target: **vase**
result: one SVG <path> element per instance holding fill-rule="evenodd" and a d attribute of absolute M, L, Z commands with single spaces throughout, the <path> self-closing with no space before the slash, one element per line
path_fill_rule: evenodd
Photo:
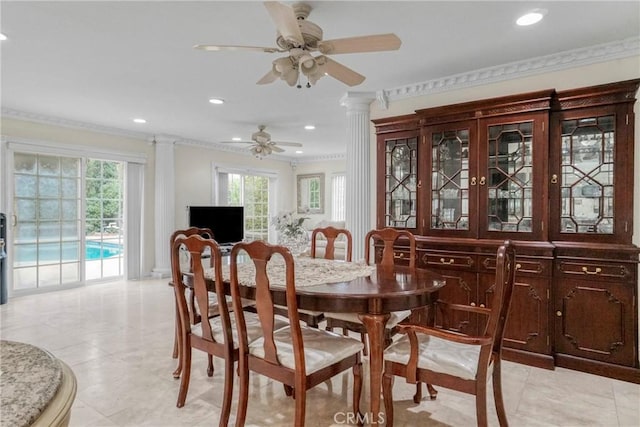
<path fill-rule="evenodd" d="M 291 235 L 281 233 L 278 238 L 278 244 L 287 247 L 294 256 L 298 256 L 307 250 L 309 246 L 310 241 L 308 233 L 304 232 L 299 234 Z"/>

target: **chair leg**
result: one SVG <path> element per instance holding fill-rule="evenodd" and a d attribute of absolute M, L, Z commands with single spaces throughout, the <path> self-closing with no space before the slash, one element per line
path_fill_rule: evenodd
<path fill-rule="evenodd" d="M 174 343 L 172 356 L 173 360 L 178 358 L 179 350 L 179 344 L 178 342 L 180 333 L 179 314 L 178 306 L 176 300 L 175 309 L 175 330 Z"/>
<path fill-rule="evenodd" d="M 368 339 L 367 335 L 363 332 L 360 333 L 361 339 L 362 344 L 363 342 L 364 347 L 362 351 L 363 355 L 364 356 L 368 356 L 369 352 L 368 347 Z"/>
<path fill-rule="evenodd" d="M 508 427 L 508 423 L 505 409 L 503 400 L 503 396 L 501 384 L 501 360 L 498 358 L 494 359 L 493 380 L 493 387 L 494 399 L 500 427 Z"/>
<path fill-rule="evenodd" d="M 224 387 L 224 391 L 223 398 L 221 415 L 220 416 L 219 427 L 228 427 L 232 400 L 233 390 L 233 385 L 234 377 L 233 372 L 234 364 L 232 356 L 228 356 L 228 357 L 225 361 L 225 370 Z"/>
<path fill-rule="evenodd" d="M 182 328 L 180 319 L 178 315 L 176 315 L 176 335 L 174 339 L 175 341 L 174 345 L 177 345 L 178 350 L 177 354 L 178 362 L 177 366 L 173 373 L 173 376 L 175 379 L 180 378 L 182 369 L 182 356 L 181 356 L 183 344 L 183 339 Z"/>
<path fill-rule="evenodd" d="M 295 418 L 294 425 L 297 427 L 304 427 L 305 423 L 306 401 L 306 385 L 301 381 L 296 381 L 296 386 L 294 387 L 295 393 Z"/>
<path fill-rule="evenodd" d="M 183 337 L 182 342 L 182 349 L 180 353 L 181 368 L 182 374 L 181 383 L 178 396 L 177 407 L 181 408 L 184 406 L 189 386 L 191 367 L 191 345 L 189 337 Z"/>
<path fill-rule="evenodd" d="M 244 427 L 246 418 L 249 388 L 249 372 L 246 357 L 240 356 L 238 366 L 239 388 L 239 397 L 236 418 L 236 427 Z"/>
<path fill-rule="evenodd" d="M 422 398 L 422 384 L 419 380 L 416 384 L 416 392 L 413 397 L 413 402 L 417 404 L 418 404 L 421 402 Z"/>
<path fill-rule="evenodd" d="M 436 400 L 436 399 L 438 392 L 431 384 L 427 383 L 427 387 L 429 395 L 431 400 Z"/>
<path fill-rule="evenodd" d="M 286 384 L 283 384 L 284 389 L 286 397 L 294 397 L 294 388 Z"/>
<path fill-rule="evenodd" d="M 487 415 L 486 394 L 486 378 L 483 384 L 476 382 L 476 405 L 477 423 L 478 427 L 487 427 L 488 423 Z"/>
<path fill-rule="evenodd" d="M 207 373 L 208 377 L 212 377 L 214 372 L 213 360 L 213 356 L 210 354 L 208 354 L 208 364 Z"/>
<path fill-rule="evenodd" d="M 360 410 L 360 403 L 362 388 L 362 364 L 360 360 L 353 368 L 354 385 L 353 386 L 353 412 L 356 416 L 358 421 L 358 425 L 362 425 L 362 421 L 364 418 Z"/>
<path fill-rule="evenodd" d="M 383 398 L 386 415 L 386 419 L 385 419 L 387 427 L 393 427 L 393 402 L 392 391 L 394 379 L 394 376 L 385 369 L 383 376 Z M 372 416 L 377 416 L 377 413 Z M 420 384 L 418 382 L 418 387 Z"/>

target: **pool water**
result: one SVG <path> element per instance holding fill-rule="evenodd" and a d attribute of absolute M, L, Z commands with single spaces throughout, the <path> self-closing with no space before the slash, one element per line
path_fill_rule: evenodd
<path fill-rule="evenodd" d="M 60 261 L 73 261 L 79 259 L 79 242 L 64 242 L 61 249 L 59 243 L 46 244 L 41 244 L 38 246 L 34 244 L 28 244 L 24 245 L 16 244 L 14 248 L 15 261 L 18 263 L 25 263 L 29 264 L 37 262 Z M 109 258 L 118 256 L 122 254 L 123 248 L 122 244 L 116 243 L 87 240 L 85 243 L 85 260 L 89 261 L 104 258 Z"/>

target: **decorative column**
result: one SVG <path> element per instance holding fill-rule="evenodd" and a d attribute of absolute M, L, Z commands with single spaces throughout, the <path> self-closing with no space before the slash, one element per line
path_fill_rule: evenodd
<path fill-rule="evenodd" d="M 155 210 L 154 214 L 155 228 L 155 266 L 152 271 L 152 277 L 157 278 L 169 277 L 171 273 L 170 262 L 170 251 L 169 240 L 175 226 L 175 179 L 174 148 L 175 138 L 164 136 L 154 137 L 155 147 L 155 200 L 154 204 Z"/>
<path fill-rule="evenodd" d="M 364 260 L 364 239 L 368 231 L 372 228 L 371 223 L 371 169 L 370 146 L 370 103 L 376 99 L 376 94 L 372 92 L 348 92 L 340 101 L 341 105 L 347 107 L 346 170 L 346 226 L 353 235 L 353 261 Z"/>

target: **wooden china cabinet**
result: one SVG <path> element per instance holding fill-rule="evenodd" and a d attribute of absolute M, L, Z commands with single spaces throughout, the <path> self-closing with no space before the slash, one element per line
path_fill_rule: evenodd
<path fill-rule="evenodd" d="M 456 303 L 487 306 L 494 287 L 496 249 L 506 238 L 517 242 L 516 286 L 505 336 L 504 358 L 543 367 L 563 366 L 640 382 L 637 348 L 637 278 L 638 250 L 631 242 L 633 194 L 633 106 L 640 79 L 565 92 L 550 90 L 420 110 L 410 115 L 374 120 L 377 136 L 377 227 L 405 228 L 415 233 L 418 241 L 418 265 L 439 271 L 448 280 L 440 298 Z M 473 314 L 449 320 L 448 328 L 476 334 L 484 325 Z M 399 245 L 396 256 L 401 263 L 407 252 Z"/>

